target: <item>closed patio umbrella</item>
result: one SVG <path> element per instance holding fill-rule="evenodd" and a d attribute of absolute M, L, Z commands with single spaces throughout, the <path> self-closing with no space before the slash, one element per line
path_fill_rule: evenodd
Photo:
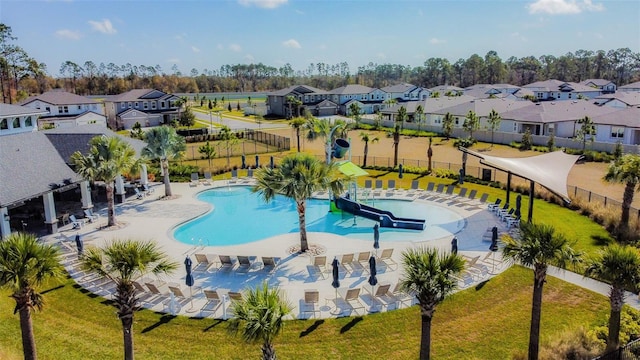
<path fill-rule="evenodd" d="M 457 254 L 458 252 L 458 239 L 455 237 L 454 236 L 451 242 L 451 251 L 453 254 Z"/>
<path fill-rule="evenodd" d="M 498 245 L 498 229 L 495 225 L 492 229 L 492 239 L 490 247 L 490 251 L 494 253 L 491 255 L 495 258 L 495 252 L 497 252 L 499 248 Z M 494 273 L 495 267 L 495 259 L 492 260 L 492 273 Z"/>
<path fill-rule="evenodd" d="M 334 315 L 338 315 L 342 312 L 341 311 L 337 304 L 337 296 L 338 298 L 337 290 L 340 286 L 339 275 L 339 265 L 337 257 L 334 257 L 334 259 L 332 262 L 332 285 L 335 290 L 335 309 L 330 312 Z"/>
<path fill-rule="evenodd" d="M 378 310 L 373 306 L 374 302 L 374 288 L 375 286 L 378 282 L 377 277 L 376 260 L 374 256 L 370 256 L 369 261 L 369 265 L 370 275 L 368 279 L 368 282 L 371 286 L 372 304 L 370 308 L 370 312 L 374 312 Z"/>
<path fill-rule="evenodd" d="M 380 236 L 379 229 L 379 225 L 376 223 L 373 228 L 374 232 L 374 242 L 373 246 L 376 251 L 379 249 L 379 240 Z"/>
<path fill-rule="evenodd" d="M 192 261 L 189 256 L 187 256 L 184 261 L 186 273 L 185 284 L 189 287 L 190 291 L 190 305 L 191 305 L 188 311 L 194 311 L 193 302 L 192 286 L 194 285 L 194 278 L 192 272 Z"/>
<path fill-rule="evenodd" d="M 514 215 L 517 219 L 518 218 L 521 216 L 521 204 L 522 198 L 520 194 L 516 196 L 516 203 Z"/>
<path fill-rule="evenodd" d="M 83 254 L 84 245 L 83 247 L 83 241 L 81 238 L 80 234 L 77 233 L 75 237 L 75 241 L 78 253 L 78 257 L 81 257 Z"/>

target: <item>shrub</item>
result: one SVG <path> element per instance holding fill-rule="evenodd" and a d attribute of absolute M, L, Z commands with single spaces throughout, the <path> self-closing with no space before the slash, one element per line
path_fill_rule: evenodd
<path fill-rule="evenodd" d="M 522 139 L 520 147 L 520 150 L 529 150 L 531 149 L 533 145 L 533 141 L 530 129 L 527 129 L 523 135 L 522 134 Z"/>
<path fill-rule="evenodd" d="M 477 141 L 475 139 L 467 138 L 459 138 L 461 139 L 456 139 L 454 142 L 454 147 L 460 147 L 469 148 L 473 146 Z"/>

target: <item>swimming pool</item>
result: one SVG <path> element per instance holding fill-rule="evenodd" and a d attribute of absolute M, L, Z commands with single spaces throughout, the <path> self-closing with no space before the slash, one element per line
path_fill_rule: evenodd
<path fill-rule="evenodd" d="M 173 234 L 174 238 L 183 243 L 215 246 L 236 245 L 249 243 L 285 233 L 299 233 L 297 209 L 292 199 L 277 195 L 270 203 L 265 203 L 257 193 L 252 193 L 250 187 L 235 186 L 208 190 L 198 194 L 197 199 L 212 204 L 214 211 L 175 227 Z M 389 228 L 380 228 L 381 241 L 422 241 L 441 238 L 461 231 L 465 225 L 464 217 L 444 207 L 418 202 L 395 200 L 377 200 L 370 206 L 391 211 L 395 216 L 426 219 L 426 227 L 423 231 Z M 372 240 L 374 221 L 360 217 L 355 217 L 347 213 L 329 213 L 328 200 L 310 199 L 307 203 L 306 216 L 307 232 L 326 232 L 356 239 Z"/>

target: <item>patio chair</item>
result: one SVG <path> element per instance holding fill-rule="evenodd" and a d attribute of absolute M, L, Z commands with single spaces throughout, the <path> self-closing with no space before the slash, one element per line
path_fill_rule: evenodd
<path fill-rule="evenodd" d="M 143 199 L 144 196 L 140 190 L 136 187 L 132 188 L 134 189 L 134 194 L 136 195 L 136 199 L 140 200 Z"/>
<path fill-rule="evenodd" d="M 198 185 L 199 183 L 199 174 L 194 172 L 195 173 L 191 173 L 191 179 L 190 186 L 192 186 L 193 187 Z"/>
<path fill-rule="evenodd" d="M 236 183 L 238 180 L 238 170 L 236 169 L 232 169 L 231 174 L 231 179 L 230 177 L 229 183 Z"/>
<path fill-rule="evenodd" d="M 458 282 L 458 286 L 461 290 L 462 289 L 469 287 L 475 283 L 476 281 L 472 275 L 468 272 L 463 271 L 457 275 L 451 276 Z"/>
<path fill-rule="evenodd" d="M 239 292 L 234 292 L 230 291 L 228 292 L 228 296 L 231 302 L 232 301 L 241 301 L 243 298 L 242 294 Z"/>
<path fill-rule="evenodd" d="M 478 201 L 482 204 L 486 203 L 487 199 L 488 199 L 488 195 L 487 193 L 483 193 Z"/>
<path fill-rule="evenodd" d="M 368 269 L 368 263 L 371 253 L 368 251 L 364 252 L 359 252 L 357 258 L 357 260 L 360 265 L 363 269 Z"/>
<path fill-rule="evenodd" d="M 502 207 L 503 208 L 497 207 L 492 210 L 492 212 L 494 212 L 498 217 L 500 213 L 500 212 L 504 210 L 508 211 L 509 207 L 509 203 L 505 203 Z"/>
<path fill-rule="evenodd" d="M 237 257 L 238 263 L 238 267 L 236 268 L 236 272 L 239 273 L 248 273 L 251 269 L 252 268 L 254 263 L 253 262 L 249 256 L 238 255 Z"/>
<path fill-rule="evenodd" d="M 394 249 L 392 248 L 386 248 L 388 249 L 383 249 L 381 254 L 379 258 L 379 260 L 392 270 L 394 270 L 398 268 L 398 264 L 392 257 Z M 392 268 L 395 267 L 395 269 Z"/>
<path fill-rule="evenodd" d="M 499 209 L 499 208 L 501 204 L 502 200 L 503 199 L 499 198 L 493 203 L 488 205 L 487 209 L 493 212 L 494 212 L 495 209 Z"/>
<path fill-rule="evenodd" d="M 311 290 L 304 290 L 304 298 L 302 302 L 300 310 L 300 314 L 303 316 L 307 314 L 310 314 L 309 318 L 316 317 L 316 313 L 319 316 L 321 311 L 318 306 L 319 300 L 319 291 L 315 289 Z"/>
<path fill-rule="evenodd" d="M 202 181 L 203 185 L 211 185 L 212 176 L 211 172 L 205 172 L 204 175 L 204 179 Z"/>
<path fill-rule="evenodd" d="M 343 254 L 340 261 L 339 265 L 344 271 L 346 275 L 348 275 L 352 273 L 355 269 L 354 264 L 354 253 L 350 253 L 348 254 Z"/>
<path fill-rule="evenodd" d="M 94 222 L 98 220 L 99 216 L 98 214 L 94 214 L 92 211 L 92 209 L 84 209 L 83 211 L 85 215 L 85 219 L 86 217 L 89 221 L 90 222 Z"/>
<path fill-rule="evenodd" d="M 280 259 L 281 258 L 271 257 L 266 257 L 264 256 L 260 259 L 262 259 L 263 269 L 269 273 L 275 270 Z"/>
<path fill-rule="evenodd" d="M 219 294 L 216 290 L 204 289 L 203 292 L 207 301 L 201 308 L 201 312 L 207 312 L 215 313 L 222 303 L 222 300 Z"/>
<path fill-rule="evenodd" d="M 468 197 L 468 198 L 470 201 L 474 200 L 477 194 L 477 190 L 476 189 L 472 189 L 469 194 Z"/>
<path fill-rule="evenodd" d="M 380 305 L 380 308 L 386 307 L 388 309 L 389 304 L 397 302 L 390 290 L 391 285 L 388 283 L 380 283 L 375 287 L 375 291 L 369 290 L 365 285 L 364 290 L 369 293 L 371 300 L 371 304 L 369 312 L 375 312 L 380 311 L 374 307 L 376 303 Z"/>
<path fill-rule="evenodd" d="M 515 210 L 514 208 L 509 209 L 511 210 L 505 211 L 500 211 L 498 215 L 501 220 L 505 222 L 507 221 L 507 218 L 512 218 L 510 217 L 514 214 Z"/>
<path fill-rule="evenodd" d="M 84 225 L 84 220 L 79 220 L 75 217 L 76 216 L 72 214 L 70 215 L 69 216 L 69 221 L 71 222 L 73 230 L 74 229 L 79 229 L 83 227 Z"/>
<path fill-rule="evenodd" d="M 373 190 L 373 195 L 376 196 L 381 196 L 381 192 L 383 189 L 383 182 L 384 181 L 376 179 L 378 180 L 375 180 L 375 186 Z"/>
<path fill-rule="evenodd" d="M 395 194 L 396 188 L 396 184 L 395 180 L 391 179 L 389 179 L 387 183 L 387 188 L 386 195 L 388 196 L 392 196 Z"/>
<path fill-rule="evenodd" d="M 442 195 L 443 194 L 445 185 L 443 184 L 438 184 L 435 191 L 438 195 Z"/>
<path fill-rule="evenodd" d="M 433 192 L 434 191 L 435 183 L 431 182 L 429 182 L 426 188 L 426 191 L 431 192 Z"/>
<path fill-rule="evenodd" d="M 467 190 L 468 190 L 467 188 L 463 187 L 462 189 L 461 187 L 459 194 L 458 192 L 458 197 L 462 198 L 466 197 Z"/>
<path fill-rule="evenodd" d="M 405 195 L 408 196 L 415 196 L 417 192 L 419 189 L 419 181 L 417 180 L 412 180 L 411 185 L 409 191 L 407 191 Z"/>
<path fill-rule="evenodd" d="M 220 265 L 219 271 L 220 270 L 224 270 L 231 271 L 235 267 L 235 263 L 231 257 L 232 256 L 226 255 L 219 255 Z"/>
<path fill-rule="evenodd" d="M 398 283 L 396 283 L 391 292 L 392 296 L 393 295 L 397 302 L 397 308 L 400 308 L 400 305 L 412 306 L 414 300 L 414 296 L 408 293 L 403 289 L 402 285 L 399 281 Z"/>
<path fill-rule="evenodd" d="M 216 256 L 212 254 L 195 253 L 194 255 L 196 259 L 196 265 L 193 269 L 194 272 L 205 272 L 209 270 L 213 266 L 219 263 L 219 261 L 216 261 Z"/>
<path fill-rule="evenodd" d="M 355 288 L 351 289 L 348 289 L 343 299 L 346 304 L 351 308 L 351 310 L 357 314 L 357 310 L 361 308 L 364 312 L 365 307 L 363 303 L 360 301 L 360 293 L 361 289 L 359 288 Z"/>
<path fill-rule="evenodd" d="M 320 274 L 324 280 L 326 278 L 325 274 L 329 271 L 327 265 L 327 257 L 323 255 L 324 256 L 317 256 L 313 257 L 312 264 L 312 270 L 314 274 Z"/>
<path fill-rule="evenodd" d="M 515 227 L 517 227 L 516 228 L 520 226 L 520 218 L 519 216 L 517 217 L 507 217 L 506 219 L 508 228 Z"/>

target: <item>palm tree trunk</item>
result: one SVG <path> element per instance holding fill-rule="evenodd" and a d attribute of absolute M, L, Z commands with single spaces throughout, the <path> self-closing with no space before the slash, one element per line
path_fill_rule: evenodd
<path fill-rule="evenodd" d="M 367 166 L 367 162 L 368 148 L 368 143 L 369 142 L 365 141 L 364 152 L 363 161 L 363 165 L 361 166 L 365 167 Z"/>
<path fill-rule="evenodd" d="M 631 182 L 626 182 L 624 191 L 623 195 L 622 210 L 620 225 L 622 229 L 624 234 L 628 228 L 630 213 L 630 208 L 633 201 L 634 195 L 634 191 L 637 183 Z"/>
<path fill-rule="evenodd" d="M 107 225 L 108 227 L 115 226 L 116 222 L 115 208 L 114 197 L 114 187 L 113 182 L 109 181 L 110 182 L 106 182 L 106 195 L 107 199 L 108 217 L 108 221 Z"/>
<path fill-rule="evenodd" d="M 133 335 L 132 331 L 133 317 L 133 313 L 129 316 L 125 317 L 121 317 L 121 321 L 123 329 L 124 356 L 124 360 L 133 360 L 134 358 Z"/>
<path fill-rule="evenodd" d="M 33 331 L 33 327 L 30 308 L 26 303 L 20 307 L 19 311 L 21 332 L 22 336 L 23 352 L 25 360 L 36 360 L 37 358 L 35 341 Z"/>
<path fill-rule="evenodd" d="M 299 224 L 301 253 L 306 251 L 309 249 L 308 244 L 307 238 L 306 223 L 306 219 L 305 215 L 306 211 L 306 203 L 305 199 L 300 201 L 296 201 L 297 205 L 297 209 L 299 217 Z"/>
<path fill-rule="evenodd" d="M 161 164 L 163 171 L 163 181 L 165 188 L 165 196 L 167 197 L 171 197 L 172 193 L 170 184 L 170 180 L 168 166 L 168 160 L 164 159 L 161 160 Z"/>
<path fill-rule="evenodd" d="M 394 150 L 394 166 L 395 168 L 398 164 L 398 153 L 399 149 L 400 133 L 398 132 L 394 132 L 393 136 Z"/>
<path fill-rule="evenodd" d="M 276 360 L 276 356 L 275 349 L 271 343 L 265 342 L 262 347 L 262 359 L 265 360 Z"/>
<path fill-rule="evenodd" d="M 296 129 L 297 145 L 297 152 L 299 152 L 301 151 L 300 146 L 300 129 L 298 126 Z"/>
<path fill-rule="evenodd" d="M 609 330 L 607 342 L 606 353 L 616 350 L 619 346 L 619 338 L 621 315 L 621 310 L 624 303 L 624 289 L 615 287 L 611 289 L 610 300 L 610 307 L 611 305 L 609 324 L 608 328 Z"/>
<path fill-rule="evenodd" d="M 421 335 L 420 356 L 420 360 L 430 360 L 430 346 L 431 340 L 430 336 L 432 319 L 432 313 L 430 314 L 421 314 Z"/>
<path fill-rule="evenodd" d="M 535 265 L 534 272 L 534 285 L 532 303 L 530 334 L 528 353 L 528 360 L 537 360 L 539 352 L 539 340 L 541 316 L 542 299 L 543 291 L 543 287 L 546 277 L 546 266 L 540 265 Z"/>

